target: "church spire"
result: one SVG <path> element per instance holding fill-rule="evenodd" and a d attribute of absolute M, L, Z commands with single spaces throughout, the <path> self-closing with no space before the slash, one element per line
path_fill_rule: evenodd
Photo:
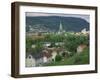
<path fill-rule="evenodd" d="M 64 32 L 63 27 L 61 22 L 60 20 L 59 29 L 58 34 L 60 34 Z"/>
<path fill-rule="evenodd" d="M 63 29 L 61 21 L 60 22 L 59 31 L 62 32 L 63 30 Z"/>

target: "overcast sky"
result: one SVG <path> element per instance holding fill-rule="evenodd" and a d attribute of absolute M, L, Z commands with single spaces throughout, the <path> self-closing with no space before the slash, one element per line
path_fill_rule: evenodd
<path fill-rule="evenodd" d="M 31 12 L 26 12 L 26 16 L 32 17 L 41 16 L 57 16 L 70 17 L 74 17 L 81 18 L 89 22 L 90 22 L 90 16 L 88 15 L 76 14 L 59 14 L 53 13 L 55 14 L 51 13 L 43 13 Z"/>

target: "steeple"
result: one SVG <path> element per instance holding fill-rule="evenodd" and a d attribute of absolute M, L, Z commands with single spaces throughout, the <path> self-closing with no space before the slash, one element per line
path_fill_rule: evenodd
<path fill-rule="evenodd" d="M 62 32 L 63 30 L 62 23 L 60 21 L 59 31 Z"/>
<path fill-rule="evenodd" d="M 60 34 L 60 33 L 64 32 L 63 27 L 61 21 L 60 22 L 59 29 L 58 33 Z"/>

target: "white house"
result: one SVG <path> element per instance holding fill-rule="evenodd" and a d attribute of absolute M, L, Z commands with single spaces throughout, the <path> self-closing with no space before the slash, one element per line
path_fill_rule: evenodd
<path fill-rule="evenodd" d="M 81 29 L 81 33 L 85 35 L 89 35 L 89 31 L 88 30 L 87 32 L 85 27 L 82 31 Z"/>
<path fill-rule="evenodd" d="M 56 46 L 61 45 L 59 46 L 64 45 L 64 42 L 56 42 L 55 44 Z"/>
<path fill-rule="evenodd" d="M 46 42 L 42 45 L 45 47 L 48 47 L 52 44 L 50 42 Z"/>
<path fill-rule="evenodd" d="M 77 53 L 81 53 L 87 46 L 83 44 L 82 44 L 78 46 L 77 49 Z"/>
<path fill-rule="evenodd" d="M 45 55 L 43 58 L 43 62 L 46 63 L 48 62 L 48 59 Z"/>
<path fill-rule="evenodd" d="M 34 48 L 37 46 L 34 44 L 33 43 L 31 47 Z"/>
<path fill-rule="evenodd" d="M 27 56 L 25 63 L 26 61 L 26 67 L 32 67 L 36 66 L 36 62 L 32 55 L 28 55 L 28 58 Z"/>
<path fill-rule="evenodd" d="M 37 53 L 28 53 L 28 55 L 26 57 L 26 67 L 32 67 L 37 66 L 41 66 L 43 62 L 43 54 L 39 52 Z"/>
<path fill-rule="evenodd" d="M 81 30 L 81 33 L 86 34 L 87 33 L 86 28 L 85 28 Z"/>
<path fill-rule="evenodd" d="M 55 58 L 57 54 L 57 51 L 54 50 L 51 54 L 52 56 L 52 60 L 55 61 Z"/>
<path fill-rule="evenodd" d="M 52 57 L 51 52 L 47 51 L 48 50 L 43 50 L 43 51 L 35 53 L 28 53 L 28 55 L 26 57 L 26 67 L 32 67 L 37 66 L 41 66 L 45 63 L 50 63 L 52 61 Z M 54 57 L 54 54 L 53 55 Z"/>
<path fill-rule="evenodd" d="M 52 57 L 51 52 L 47 50 L 43 50 L 43 63 L 48 63 L 52 61 Z"/>

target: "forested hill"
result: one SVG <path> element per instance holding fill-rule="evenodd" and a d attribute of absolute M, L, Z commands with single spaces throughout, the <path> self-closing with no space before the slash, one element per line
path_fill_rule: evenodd
<path fill-rule="evenodd" d="M 28 28 L 30 24 L 34 29 L 34 25 L 38 25 L 38 27 L 42 27 L 40 28 L 44 27 L 50 30 L 58 31 L 57 30 L 59 29 L 60 21 L 62 25 L 64 29 L 64 30 L 69 31 L 73 31 L 78 32 L 85 28 L 87 29 L 85 30 L 89 30 L 89 23 L 85 20 L 81 18 L 71 17 L 66 17 L 52 16 L 40 16 L 36 17 L 26 17 L 26 24 L 27 26 L 26 27 Z"/>

